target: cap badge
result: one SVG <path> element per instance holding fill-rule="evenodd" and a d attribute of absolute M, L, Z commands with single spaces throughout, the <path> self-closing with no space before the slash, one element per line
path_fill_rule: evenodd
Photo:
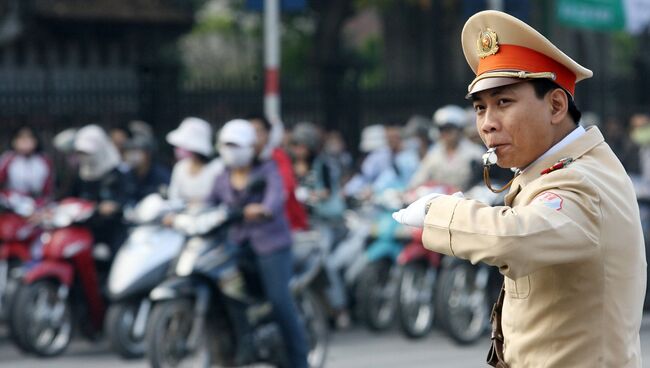
<path fill-rule="evenodd" d="M 491 29 L 488 28 L 484 31 L 480 32 L 477 41 L 477 53 L 480 58 L 484 58 L 488 56 L 493 55 L 497 53 L 499 48 L 498 43 L 497 34 Z"/>

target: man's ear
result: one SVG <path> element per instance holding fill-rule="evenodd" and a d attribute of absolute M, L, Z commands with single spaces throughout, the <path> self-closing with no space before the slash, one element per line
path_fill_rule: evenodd
<path fill-rule="evenodd" d="M 568 113 L 568 107 L 569 103 L 567 94 L 561 88 L 557 88 L 549 92 L 549 99 L 551 110 L 551 124 L 558 124 L 564 120 Z"/>

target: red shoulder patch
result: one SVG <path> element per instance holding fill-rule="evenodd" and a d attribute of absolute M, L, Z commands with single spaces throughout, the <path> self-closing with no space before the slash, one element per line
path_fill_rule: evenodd
<path fill-rule="evenodd" d="M 557 211 L 561 210 L 563 205 L 563 199 L 558 195 L 554 193 L 550 192 L 543 192 L 535 197 L 531 203 L 534 204 L 541 204 L 549 208 L 553 209 Z"/>

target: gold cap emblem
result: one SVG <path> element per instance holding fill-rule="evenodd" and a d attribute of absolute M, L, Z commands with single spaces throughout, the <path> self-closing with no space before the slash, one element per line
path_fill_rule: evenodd
<path fill-rule="evenodd" d="M 497 53 L 499 48 L 498 43 L 497 34 L 493 31 L 487 27 L 487 30 L 480 32 L 477 41 L 477 53 L 480 58 L 484 58 Z"/>

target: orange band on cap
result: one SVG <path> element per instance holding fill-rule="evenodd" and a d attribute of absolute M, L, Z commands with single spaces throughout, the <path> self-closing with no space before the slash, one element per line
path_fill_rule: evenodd
<path fill-rule="evenodd" d="M 515 45 L 506 45 L 500 44 L 497 53 L 484 58 L 479 59 L 479 64 L 477 70 L 477 76 L 487 72 L 502 70 L 509 70 L 532 72 L 553 72 L 556 76 L 554 82 L 566 90 L 572 95 L 574 94 L 576 75 L 563 65 L 551 58 L 543 54 L 529 48 Z"/>

